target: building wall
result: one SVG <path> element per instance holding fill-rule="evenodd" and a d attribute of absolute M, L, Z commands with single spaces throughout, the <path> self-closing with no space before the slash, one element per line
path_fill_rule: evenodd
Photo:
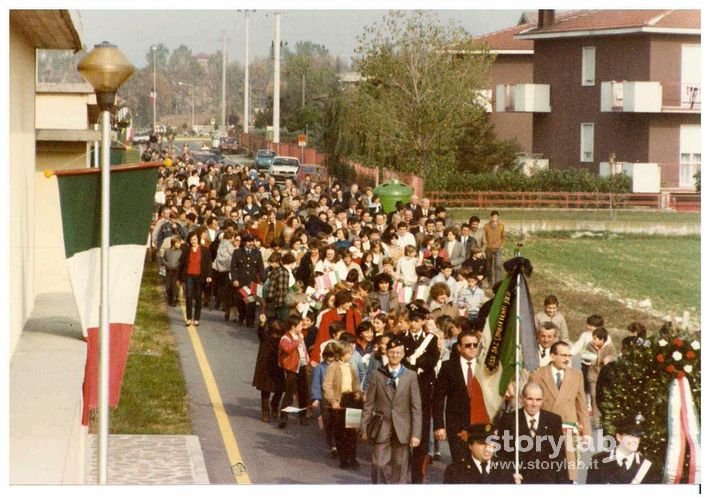
<path fill-rule="evenodd" d="M 661 35 L 650 38 L 650 53 L 651 59 L 649 79 L 652 81 L 660 81 L 664 82 L 663 93 L 664 102 L 669 105 L 674 105 L 680 101 L 680 91 L 682 48 L 683 45 L 700 45 L 700 38 L 697 36 L 673 36 Z"/>
<path fill-rule="evenodd" d="M 9 83 L 11 107 L 9 124 L 10 130 L 10 216 L 9 245 L 10 295 L 10 331 L 9 335 L 10 355 L 14 353 L 24 324 L 32 310 L 35 294 L 33 283 L 34 266 L 32 248 L 34 244 L 34 182 L 35 160 L 35 51 L 23 33 L 14 24 L 10 23 L 10 44 L 9 49 L 11 70 Z"/>
<path fill-rule="evenodd" d="M 678 146 L 678 135 L 673 143 L 673 127 L 678 128 L 677 122 L 684 120 L 690 123 L 690 118 L 684 114 L 667 116 L 662 113 L 640 113 L 600 112 L 600 83 L 604 81 L 674 81 L 680 78 L 681 45 L 685 42 L 685 37 L 660 37 L 656 40 L 642 35 L 557 40 L 536 40 L 534 44 L 534 82 L 551 84 L 551 113 L 534 113 L 533 145 L 535 153 L 541 153 L 549 159 L 552 167 L 567 168 L 587 168 L 597 173 L 600 162 L 607 162 L 611 153 L 615 153 L 619 162 L 661 162 L 664 156 L 670 164 L 679 160 L 670 150 Z M 594 123 L 594 162 L 580 162 L 580 123 Z M 582 49 L 586 46 L 595 46 L 595 86 L 582 86 Z"/>
<path fill-rule="evenodd" d="M 84 130 L 88 128 L 86 105 L 90 102 L 89 94 L 71 94 L 63 93 L 61 94 L 37 94 L 36 99 L 36 129 L 71 129 Z"/>
<path fill-rule="evenodd" d="M 532 55 L 508 55 L 498 54 L 490 72 L 491 86 L 493 93 L 493 111 L 490 116 L 490 122 L 494 125 L 498 138 L 505 140 L 515 139 L 519 143 L 522 152 L 528 154 L 532 153 L 533 119 L 531 113 L 497 113 L 494 105 L 497 84 L 504 84 L 531 83 L 533 79 L 533 68 Z"/>

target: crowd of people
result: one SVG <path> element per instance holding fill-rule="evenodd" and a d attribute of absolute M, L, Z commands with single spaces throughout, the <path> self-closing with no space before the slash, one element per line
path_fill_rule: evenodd
<path fill-rule="evenodd" d="M 600 370 L 618 356 L 600 315 L 590 316 L 578 341 L 572 342 L 556 296 L 547 296 L 535 319 L 541 366 L 524 380 L 519 403 L 507 403 L 509 412 L 494 424 L 473 424 L 470 415 L 473 398 L 472 386 L 482 332 L 493 298 L 503 277 L 502 254 L 506 241 L 504 225 L 495 210 L 483 225 L 478 215 L 454 224 L 445 209 L 415 195 L 387 213 L 370 187 L 315 184 L 308 176 L 298 184 L 291 179 L 282 183 L 247 166 L 193 163 L 186 150 L 180 158 L 167 157 L 159 173 L 155 220 L 151 233 L 153 254 L 164 277 L 168 304 L 175 307 L 183 288 L 187 326 L 200 326 L 202 306 L 222 311 L 222 318 L 256 330 L 260 343 L 252 385 L 261 392 L 261 420 L 285 430 L 294 413 L 303 426 L 314 420 L 321 426 L 331 457 L 339 459 L 339 467 L 356 471 L 358 438 L 372 443 L 372 483 L 406 483 L 424 483 L 427 465 L 440 458 L 439 444 L 447 440 L 452 460 L 445 473 L 445 483 L 523 482 L 527 483 L 576 482 L 576 441 L 599 426 Z M 563 435 L 569 443 L 550 460 L 563 462 L 558 472 L 507 471 L 496 462 L 514 457 L 492 449 L 487 437 L 508 428 L 512 408 L 520 409 L 526 435 Z M 638 456 L 638 430 L 626 423 L 620 440 L 637 439 L 636 447 L 620 444 L 616 455 L 630 454 L 629 464 L 598 482 L 618 482 L 637 472 L 645 459 Z M 349 414 L 360 409 L 359 429 L 351 426 Z M 631 324 L 635 336 L 646 335 L 642 325 Z M 522 458 L 549 459 L 548 455 L 529 453 Z"/>

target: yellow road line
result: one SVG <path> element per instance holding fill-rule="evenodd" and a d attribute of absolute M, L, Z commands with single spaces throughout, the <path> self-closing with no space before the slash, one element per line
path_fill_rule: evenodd
<path fill-rule="evenodd" d="M 195 326 L 191 325 L 187 328 L 200 369 L 212 404 L 214 413 L 220 430 L 221 435 L 230 463 L 235 480 L 239 484 L 251 484 L 234 433 L 224 406 L 213 374 L 208 361 L 199 336 Z M 181 306 L 184 318 L 185 320 L 185 308 L 183 302 Z"/>

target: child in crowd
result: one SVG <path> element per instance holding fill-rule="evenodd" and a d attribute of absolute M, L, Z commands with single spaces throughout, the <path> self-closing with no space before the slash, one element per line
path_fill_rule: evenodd
<path fill-rule="evenodd" d="M 330 404 L 332 413 L 334 434 L 340 460 L 340 468 L 344 469 L 359 470 L 359 465 L 357 458 L 357 430 L 345 428 L 345 408 L 362 408 L 362 393 L 357 372 L 351 362 L 354 348 L 353 343 L 345 343 L 334 348 L 335 359 L 327 369 L 323 384 L 323 392 L 326 402 Z"/>
<path fill-rule="evenodd" d="M 571 347 L 571 352 L 575 363 L 580 362 L 580 367 L 582 371 L 584 380 L 584 387 L 586 395 L 589 394 L 588 377 L 588 370 L 590 366 L 594 364 L 595 356 L 594 352 L 588 349 L 593 340 L 593 331 L 600 327 L 604 327 L 604 320 L 601 315 L 594 314 L 587 317 L 585 325 L 585 331 L 581 333 L 577 341 Z M 611 340 L 608 336 L 608 343 L 611 344 Z M 589 395 L 588 403 L 590 403 Z M 578 365 L 573 366 L 577 368 Z"/>
<path fill-rule="evenodd" d="M 592 341 L 588 349 L 595 353 L 595 360 L 588 370 L 588 381 L 592 410 L 594 427 L 599 427 L 601 424 L 601 415 L 596 400 L 596 384 L 599 373 L 603 366 L 617 359 L 617 353 L 615 348 L 611 342 L 607 330 L 603 327 L 599 327 L 592 331 Z"/>
<path fill-rule="evenodd" d="M 331 458 L 338 458 L 337 449 L 334 441 L 334 437 L 332 421 L 330 410 L 330 405 L 324 401 L 323 394 L 323 382 L 327 370 L 330 364 L 334 360 L 336 343 L 334 342 L 328 342 L 325 347 L 322 354 L 322 362 L 315 366 L 312 372 L 311 392 L 312 408 L 319 411 L 317 418 L 319 424 L 325 431 L 326 440 L 329 450 Z"/>
<path fill-rule="evenodd" d="M 535 322 L 536 330 L 538 330 L 541 323 L 548 321 L 554 322 L 557 328 L 559 340 L 566 342 L 570 344 L 569 333 L 566 321 L 564 317 L 558 309 L 559 302 L 555 295 L 548 295 L 544 301 L 544 310 L 540 311 L 535 314 Z"/>
<path fill-rule="evenodd" d="M 399 259 L 397 263 L 396 274 L 404 286 L 414 286 L 418 279 L 416 271 L 417 263 L 418 265 L 417 252 L 415 246 L 411 245 L 407 245 L 404 249 L 404 256 Z"/>
<path fill-rule="evenodd" d="M 481 306 L 486 300 L 484 292 L 478 285 L 478 280 L 476 276 L 472 274 L 470 269 L 466 267 L 462 267 L 458 272 L 459 290 L 457 295 L 456 304 L 462 315 L 466 315 L 468 319 L 473 320 L 477 318 Z"/>

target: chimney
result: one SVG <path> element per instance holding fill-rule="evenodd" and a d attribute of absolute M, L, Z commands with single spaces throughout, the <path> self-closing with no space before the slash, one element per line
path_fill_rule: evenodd
<path fill-rule="evenodd" d="M 538 12 L 538 23 L 537 28 L 540 29 L 553 25 L 555 22 L 555 10 L 551 9 L 547 10 L 540 9 Z"/>

